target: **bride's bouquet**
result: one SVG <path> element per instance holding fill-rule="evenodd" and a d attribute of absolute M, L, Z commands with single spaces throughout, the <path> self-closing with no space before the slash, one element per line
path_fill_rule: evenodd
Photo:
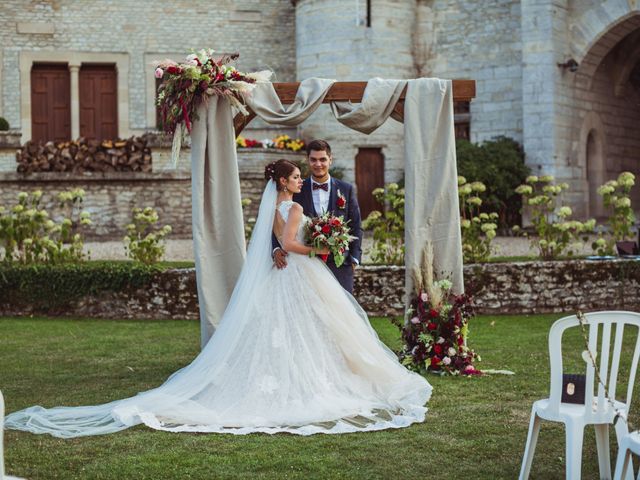
<path fill-rule="evenodd" d="M 349 247 L 349 243 L 357 238 L 350 234 L 350 229 L 342 216 L 334 216 L 327 212 L 321 216 L 315 217 L 310 219 L 305 226 L 306 238 L 307 243 L 317 248 L 327 247 L 333 256 L 336 266 L 339 267 L 345 262 L 345 254 Z M 323 261 L 327 261 L 329 255 L 320 255 Z M 310 255 L 315 256 L 313 250 Z"/>

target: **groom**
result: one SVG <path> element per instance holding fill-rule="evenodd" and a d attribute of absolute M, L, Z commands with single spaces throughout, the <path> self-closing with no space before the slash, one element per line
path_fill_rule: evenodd
<path fill-rule="evenodd" d="M 294 195 L 293 200 L 301 205 L 306 216 L 315 217 L 327 211 L 336 216 L 343 216 L 350 229 L 350 233 L 357 238 L 351 242 L 344 263 L 341 267 L 337 267 L 332 254 L 327 261 L 327 265 L 344 289 L 351 293 L 353 292 L 353 283 L 354 271 L 361 261 L 361 245 L 363 233 L 361 226 L 361 216 L 355 193 L 352 185 L 338 179 L 332 178 L 329 174 L 329 169 L 332 163 L 331 147 L 325 140 L 313 140 L 306 146 L 307 158 L 312 176 L 304 181 L 301 192 Z M 286 257 L 288 253 L 282 249 L 274 238 L 274 262 L 278 269 L 287 267 Z"/>

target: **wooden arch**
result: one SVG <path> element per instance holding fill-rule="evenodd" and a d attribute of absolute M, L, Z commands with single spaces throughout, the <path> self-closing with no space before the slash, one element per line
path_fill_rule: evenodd
<path fill-rule="evenodd" d="M 367 82 L 337 82 L 332 85 L 322 103 L 328 103 L 336 101 L 350 101 L 353 103 L 361 103 Z M 475 80 L 461 79 L 452 80 L 453 92 L 453 101 L 470 101 L 475 98 L 476 92 Z M 290 83 L 274 83 L 273 86 L 282 104 L 290 104 L 294 102 L 300 82 L 292 82 Z M 249 115 L 238 114 L 234 119 L 235 133 L 237 137 L 242 131 L 256 115 L 250 108 Z M 404 108 L 404 100 L 406 92 L 406 86 L 395 108 L 396 111 L 402 112 Z"/>

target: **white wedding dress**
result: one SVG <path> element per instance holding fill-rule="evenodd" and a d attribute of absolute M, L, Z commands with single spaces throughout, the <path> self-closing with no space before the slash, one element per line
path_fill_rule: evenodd
<path fill-rule="evenodd" d="M 431 387 L 425 379 L 400 365 L 395 354 L 380 341 L 360 306 L 339 284 L 321 259 L 290 253 L 287 268 L 280 270 L 273 268 L 271 256 L 271 233 L 276 207 L 276 190 L 274 181 L 268 181 L 244 267 L 217 331 L 191 364 L 175 373 L 161 386 L 133 397 L 97 406 L 44 408 L 37 406 L 10 414 L 6 419 L 6 427 L 65 438 L 110 433 L 143 423 L 155 429 L 177 432 L 220 432 L 237 434 L 289 432 L 293 434 L 340 433 L 404 427 L 424 420 Z M 292 202 L 284 202 L 277 208 L 286 222 Z M 303 225 L 299 225 L 298 239 L 303 242 Z"/>

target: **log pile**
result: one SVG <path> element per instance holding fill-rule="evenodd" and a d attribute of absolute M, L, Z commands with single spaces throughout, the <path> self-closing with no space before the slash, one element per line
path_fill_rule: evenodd
<path fill-rule="evenodd" d="M 45 143 L 28 141 L 16 152 L 17 169 L 18 173 L 51 172 L 71 172 L 75 173 L 92 172 L 111 172 L 134 171 L 147 173 L 152 171 L 152 154 L 146 137 L 142 136 L 121 140 L 108 140 L 100 141 L 93 139 L 80 138 L 76 141 L 56 143 L 50 141 Z"/>

